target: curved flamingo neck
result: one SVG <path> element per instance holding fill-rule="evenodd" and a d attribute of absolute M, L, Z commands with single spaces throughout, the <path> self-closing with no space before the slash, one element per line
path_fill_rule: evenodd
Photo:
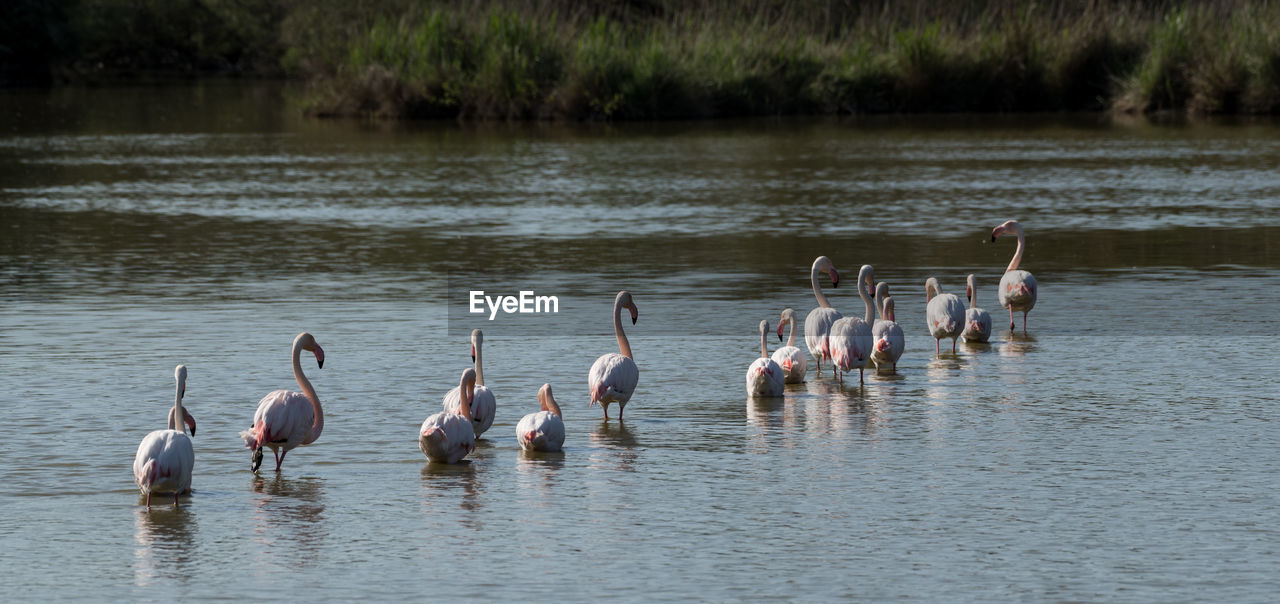
<path fill-rule="evenodd" d="M 540 392 L 539 395 L 541 410 L 550 412 L 559 417 L 562 417 L 560 407 L 549 392 Z"/>
<path fill-rule="evenodd" d="M 818 281 L 818 277 L 821 271 L 819 267 L 816 263 L 811 269 L 811 284 L 814 294 L 819 306 L 825 308 L 833 308 L 823 293 Z"/>
<path fill-rule="evenodd" d="M 795 347 L 795 334 L 797 327 L 797 321 L 794 315 L 788 317 L 789 331 L 787 346 L 791 347 Z"/>
<path fill-rule="evenodd" d="M 762 328 L 760 331 L 760 340 L 761 358 L 770 358 L 767 351 L 766 336 L 767 329 Z"/>
<path fill-rule="evenodd" d="M 476 384 L 483 386 L 484 382 L 482 367 L 482 340 L 474 342 L 475 354 L 474 368 L 476 373 Z"/>
<path fill-rule="evenodd" d="M 317 394 L 313 387 L 302 371 L 300 360 L 302 348 L 300 339 L 296 339 L 292 348 L 292 367 L 295 378 L 304 395 L 308 398 L 313 407 L 314 419 L 312 427 L 302 444 L 309 444 L 317 440 L 323 430 L 324 422 L 323 411 Z"/>
<path fill-rule="evenodd" d="M 633 358 L 632 351 L 622 325 L 620 314 L 622 307 L 622 302 L 621 295 L 615 299 L 615 303 L 613 307 L 613 320 L 615 332 L 621 354 L 629 358 Z"/>
<path fill-rule="evenodd" d="M 972 275 L 970 275 L 967 281 L 967 285 L 969 300 L 969 304 L 968 308 L 972 309 L 976 308 L 976 302 L 977 292 L 976 281 Z"/>
<path fill-rule="evenodd" d="M 860 274 L 858 286 L 858 293 L 863 302 L 865 307 L 864 320 L 868 325 L 874 323 L 875 313 L 871 299 L 865 289 L 865 279 Z"/>
<path fill-rule="evenodd" d="M 176 385 L 175 394 L 175 402 L 168 419 L 168 430 L 184 431 L 183 422 L 182 392 L 184 384 L 180 379 Z"/>
<path fill-rule="evenodd" d="M 464 375 L 459 384 L 459 391 L 461 402 L 459 406 L 459 414 L 463 415 L 469 422 L 474 421 L 471 408 L 474 398 L 474 394 L 475 382 L 470 380 Z"/>
<path fill-rule="evenodd" d="M 1020 225 L 1015 225 L 1010 228 L 1016 233 L 1017 239 L 1017 245 L 1015 253 L 1010 263 L 1006 269 L 1006 272 L 1017 270 L 1019 266 L 1023 256 L 1025 245 L 1025 235 Z"/>

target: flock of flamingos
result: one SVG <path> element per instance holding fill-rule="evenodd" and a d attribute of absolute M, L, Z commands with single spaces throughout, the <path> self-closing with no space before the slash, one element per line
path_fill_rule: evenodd
<path fill-rule="evenodd" d="M 844 317 L 831 306 L 819 287 L 819 274 L 826 274 L 837 288 L 840 276 L 829 258 L 821 256 L 812 264 L 810 280 L 818 305 L 804 320 L 804 343 L 817 362 L 818 376 L 825 360 L 830 364 L 833 375 L 843 382 L 843 374 L 857 368 L 860 376 L 869 363 L 894 371 L 904 348 L 904 331 L 895 321 L 893 300 L 884 281 L 875 285 L 873 267 L 862 265 L 855 285 L 865 306 L 865 317 Z M 251 471 L 259 471 L 264 447 L 272 449 L 278 472 L 288 451 L 317 441 L 325 421 L 317 393 L 301 370 L 301 351 L 311 352 L 322 369 L 325 353 L 312 335 L 304 332 L 295 337 L 291 350 L 293 374 L 302 391 L 275 390 L 259 401 L 250 429 L 238 433 L 251 451 Z M 484 384 L 482 364 L 483 334 L 477 329 L 471 333 L 471 355 L 474 366 L 463 371 L 458 385 L 443 396 L 443 410 L 428 417 L 419 430 L 419 447 L 430 461 L 453 464 L 475 450 L 475 440 L 492 426 L 496 404 L 495 396 Z M 176 393 L 166 429 L 150 432 L 140 443 L 133 466 L 135 481 L 144 495 L 149 510 L 151 493 L 172 493 L 176 507 L 179 495 L 190 491 L 194 461 L 194 449 L 186 428 L 195 436 L 196 422 L 182 404 L 187 373 L 185 365 L 175 367 Z M 593 363 L 588 378 L 590 405 L 601 404 L 607 421 L 609 403 L 617 402 L 619 420 L 638 382 L 639 373 L 619 315 L 625 307 L 635 325 L 639 313 L 630 293 L 624 290 L 615 297 L 612 315 L 619 352 L 604 354 Z M 991 334 L 991 317 L 976 305 L 976 284 L 974 274 L 967 275 L 967 310 L 958 296 L 941 292 L 935 277 L 926 280 L 926 322 L 939 352 L 941 338 L 951 338 L 954 352 L 957 338 L 985 343 Z M 808 364 L 807 356 L 795 345 L 796 312 L 789 308 L 782 311 L 777 333 L 781 341 L 784 327 L 791 326 L 787 345 L 769 355 L 766 344 L 768 320 L 759 324 L 761 354 L 746 371 L 746 386 L 749 397 L 782 397 L 784 384 L 804 382 Z M 1011 220 L 993 228 L 991 239 L 1010 233 L 1017 236 L 1017 249 L 1001 280 L 998 291 L 999 304 L 1009 310 L 1010 330 L 1015 328 L 1013 312 L 1022 312 L 1024 332 L 1027 314 L 1036 304 L 1037 284 L 1030 272 L 1018 269 L 1025 248 L 1025 235 L 1018 222 Z M 560 451 L 566 431 L 549 383 L 537 391 L 541 410 L 524 416 L 516 426 L 517 441 L 524 450 Z"/>

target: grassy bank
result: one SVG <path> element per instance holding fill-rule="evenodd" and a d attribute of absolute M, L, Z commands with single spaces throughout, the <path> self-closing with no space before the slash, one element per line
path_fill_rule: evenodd
<path fill-rule="evenodd" d="M 381 15 L 348 37 L 331 36 L 326 60 L 313 62 L 310 111 L 318 115 L 449 116 L 495 118 L 636 119 L 811 113 L 1094 110 L 1274 113 L 1280 110 L 1280 8 L 1262 2 L 1140 3 L 1069 2 L 966 4 L 911 2 L 891 4 L 789 1 L 777 2 L 632 3 L 568 12 L 565 3 L 435 5 L 395 15 Z"/>
<path fill-rule="evenodd" d="M 71 42 L 48 42 L 67 72 L 99 65 L 179 66 L 289 75 L 308 80 L 308 110 L 311 114 L 518 119 L 649 119 L 748 115 L 904 112 L 1107 110 L 1141 112 L 1168 110 L 1201 113 L 1280 113 L 1280 5 L 1263 0 L 1220 0 L 1209 2 L 1130 2 L 1085 1 L 937 3 L 919 0 L 885 3 L 856 0 L 656 0 L 415 2 L 408 0 L 65 0 L 60 18 Z M 50 12 L 47 2 L 15 0 Z"/>

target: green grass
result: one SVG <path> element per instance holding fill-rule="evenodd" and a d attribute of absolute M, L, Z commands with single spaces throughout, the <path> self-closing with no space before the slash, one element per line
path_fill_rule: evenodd
<path fill-rule="evenodd" d="M 1280 4 L 1264 0 L 1234 0 L 1121 2 L 1092 0 L 937 2 L 914 0 L 887 3 L 865 0 L 647 0 L 572 2 L 561 0 L 492 0 L 420 2 L 409 0 L 70 0 L 50 6 L 35 0 L 18 0 L 9 6 L 11 29 L 53 32 L 22 47 L 0 45 L 0 76 L 9 62 L 46 60 L 72 73 L 100 66 L 234 71 L 301 78 L 308 82 L 307 111 L 315 115 L 595 120 L 838 113 L 1108 110 L 1132 112 L 1280 113 Z"/>

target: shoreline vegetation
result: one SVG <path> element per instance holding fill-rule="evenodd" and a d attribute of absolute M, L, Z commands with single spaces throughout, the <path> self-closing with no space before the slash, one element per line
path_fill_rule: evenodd
<path fill-rule="evenodd" d="M 0 82 L 88 82 L 162 74 L 220 74 L 305 80 L 308 115 L 413 118 L 635 120 L 766 115 L 954 112 L 1113 111 L 1131 113 L 1280 114 L 1280 3 L 1257 0 L 1158 2 L 1075 1 L 938 3 L 919 0 L 886 3 L 857 0 L 653 0 L 416 2 L 408 0 L 15 0 L 0 11 Z"/>

